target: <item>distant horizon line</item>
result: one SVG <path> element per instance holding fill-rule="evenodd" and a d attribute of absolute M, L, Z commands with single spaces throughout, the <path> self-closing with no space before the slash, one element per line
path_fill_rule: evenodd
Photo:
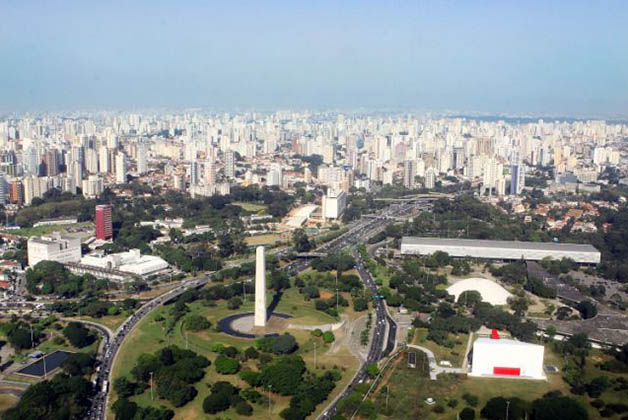
<path fill-rule="evenodd" d="M 495 120 L 519 120 L 576 121 L 589 121 L 593 120 L 620 123 L 628 123 L 628 114 L 615 113 L 611 114 L 544 112 L 499 112 L 479 111 L 431 110 L 422 108 L 400 107 L 331 107 L 327 108 L 313 107 L 265 107 L 243 106 L 221 107 L 199 106 L 132 106 L 130 107 L 87 107 L 29 110 L 0 111 L 0 120 L 22 118 L 26 116 L 37 117 L 46 115 L 65 116 L 69 114 L 82 114 L 117 113 L 121 114 L 136 113 L 174 113 L 172 114 L 193 112 L 204 113 L 221 113 L 244 114 L 255 113 L 270 114 L 282 112 L 288 112 L 322 114 L 328 113 L 333 114 L 357 115 L 361 114 L 370 115 L 391 115 L 414 114 L 418 116 L 435 118 L 457 118 Z"/>

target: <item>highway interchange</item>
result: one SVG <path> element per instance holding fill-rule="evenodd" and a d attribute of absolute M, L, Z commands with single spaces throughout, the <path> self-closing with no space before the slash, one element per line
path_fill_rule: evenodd
<path fill-rule="evenodd" d="M 110 337 L 106 333 L 101 348 L 97 356 L 100 362 L 97 374 L 93 382 L 96 391 L 86 418 L 93 420 L 105 420 L 107 405 L 110 392 L 111 370 L 117 354 L 127 336 L 137 324 L 141 320 L 159 306 L 170 301 L 189 289 L 200 287 L 211 281 L 212 273 L 204 278 L 187 281 L 166 293 L 147 302 L 125 321 Z M 356 259 L 356 267 L 364 284 L 377 297 L 377 286 L 354 247 L 358 244 L 364 243 L 370 238 L 382 231 L 391 219 L 406 215 L 417 207 L 416 201 L 402 204 L 394 204 L 379 212 L 376 219 L 363 218 L 351 225 L 349 231 L 317 248 L 315 252 L 333 253 L 351 249 Z M 325 420 L 331 418 L 337 409 L 337 402 L 354 389 L 356 385 L 366 380 L 366 366 L 371 363 L 376 363 L 391 352 L 395 348 L 396 332 L 396 325 L 388 313 L 383 299 L 375 299 L 375 325 L 368 355 L 351 382 L 341 394 L 333 400 L 319 418 Z M 294 273 L 306 270 L 310 266 L 311 260 L 301 259 L 288 264 L 281 269 Z"/>

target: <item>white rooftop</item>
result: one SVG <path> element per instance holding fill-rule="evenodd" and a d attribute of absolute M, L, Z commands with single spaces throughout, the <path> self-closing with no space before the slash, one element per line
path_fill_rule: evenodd
<path fill-rule="evenodd" d="M 446 289 L 448 293 L 455 296 L 456 301 L 463 292 L 473 290 L 479 292 L 484 302 L 488 302 L 492 305 L 503 305 L 507 304 L 507 300 L 511 295 L 509 292 L 496 282 L 482 278 L 471 278 L 459 281 Z"/>

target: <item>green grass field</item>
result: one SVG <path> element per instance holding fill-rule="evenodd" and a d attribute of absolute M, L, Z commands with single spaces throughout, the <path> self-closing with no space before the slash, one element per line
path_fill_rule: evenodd
<path fill-rule="evenodd" d="M 51 233 L 59 231 L 61 232 L 65 232 L 73 228 L 89 225 L 92 223 L 88 222 L 84 222 L 68 225 L 49 225 L 36 227 L 32 227 L 13 230 L 2 231 L 2 232 L 26 237 L 47 235 Z"/>
<path fill-rule="evenodd" d="M 0 413 L 1 413 L 12 407 L 17 404 L 19 400 L 16 396 L 9 394 L 0 394 Z"/>
<path fill-rule="evenodd" d="M 119 327 L 126 318 L 124 315 L 120 314 L 121 315 L 108 315 L 98 318 L 87 316 L 77 316 L 74 318 L 82 320 L 89 321 L 103 325 L 109 328 L 114 331 Z"/>
<path fill-rule="evenodd" d="M 416 328 L 413 344 L 425 347 L 433 351 L 437 361 L 448 360 L 456 367 L 461 367 L 468 342 L 468 334 L 449 334 L 450 339 L 455 340 L 456 344 L 453 348 L 449 348 L 441 346 L 434 342 L 426 339 L 428 332 L 427 328 Z"/>
<path fill-rule="evenodd" d="M 151 353 L 165 346 L 172 344 L 195 351 L 213 361 L 217 355 L 211 351 L 211 346 L 218 343 L 235 346 L 242 350 L 253 345 L 255 341 L 233 337 L 214 330 L 217 322 L 224 317 L 236 313 L 253 311 L 253 302 L 247 300 L 237 311 L 229 310 L 224 301 L 219 301 L 215 307 L 207 307 L 198 302 L 189 303 L 190 312 L 204 316 L 211 322 L 212 326 L 209 330 L 184 333 L 180 320 L 171 333 L 167 334 L 162 323 L 155 320 L 158 315 L 167 317 L 171 307 L 161 307 L 141 321 L 130 334 L 119 352 L 112 373 L 112 378 L 129 375 L 139 356 L 143 353 Z M 332 350 L 332 346 L 323 344 L 322 340 L 314 338 L 309 331 L 299 330 L 290 330 L 299 343 L 298 353 L 304 358 L 310 370 L 314 370 L 314 340 L 318 340 L 317 347 L 317 372 L 322 373 L 324 368 L 332 368 L 335 364 L 346 372 L 330 398 L 334 397 L 350 379 L 358 365 L 357 360 L 343 347 Z M 275 311 L 293 315 L 291 322 L 307 325 L 337 322 L 334 318 L 315 309 L 312 301 L 305 302 L 296 289 L 292 288 L 285 291 Z M 202 402 L 211 390 L 206 386 L 219 380 L 226 380 L 240 386 L 245 387 L 235 375 L 219 375 L 211 365 L 207 370 L 205 377 L 195 385 L 199 393 L 194 400 L 175 411 L 175 419 L 188 419 L 205 418 L 202 408 Z M 287 407 L 290 397 L 273 395 L 272 414 L 268 410 L 268 406 L 254 406 L 253 419 L 276 419 L 280 411 Z M 169 406 L 166 400 L 151 400 L 149 390 L 141 395 L 131 398 L 140 405 Z M 219 413 L 219 417 L 233 419 L 242 418 L 232 408 L 224 412 Z M 325 403 L 317 407 L 318 412 L 324 409 Z M 115 394 L 109 403 L 116 400 Z M 111 411 L 109 418 L 113 418 Z"/>
<path fill-rule="evenodd" d="M 250 246 L 265 245 L 273 245 L 278 242 L 282 241 L 282 237 L 280 234 L 273 233 L 269 234 L 264 234 L 246 237 L 245 240 L 246 244 Z"/>
<path fill-rule="evenodd" d="M 264 212 L 267 208 L 267 206 L 262 204 L 246 202 L 234 202 L 232 204 L 240 207 L 247 211 L 253 212 L 256 213 Z"/>

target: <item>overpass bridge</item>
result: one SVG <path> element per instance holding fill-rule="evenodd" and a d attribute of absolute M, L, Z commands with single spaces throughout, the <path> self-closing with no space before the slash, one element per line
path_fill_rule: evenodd
<path fill-rule="evenodd" d="M 425 201 L 423 202 L 435 201 L 441 199 L 452 199 L 455 197 L 453 194 L 439 193 L 432 193 L 428 194 L 420 194 L 405 196 L 397 198 L 375 198 L 374 201 L 391 202 L 398 202 L 402 203 L 404 202 Z"/>
<path fill-rule="evenodd" d="M 328 254 L 324 252 L 304 252 L 295 254 L 296 258 L 323 258 L 327 256 Z"/>

